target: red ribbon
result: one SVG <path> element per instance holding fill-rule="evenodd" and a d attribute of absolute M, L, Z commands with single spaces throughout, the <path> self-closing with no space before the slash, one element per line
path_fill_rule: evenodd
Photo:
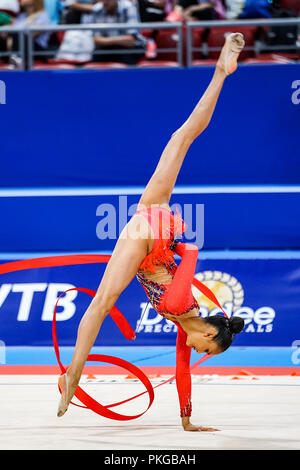
<path fill-rule="evenodd" d="M 139 414 L 131 416 L 123 415 L 109 410 L 110 407 L 115 406 L 121 403 L 104 406 L 99 403 L 86 393 L 82 388 L 78 386 L 75 393 L 76 398 L 88 408 L 101 416 L 112 419 L 122 421 L 135 419 L 143 415 L 150 407 L 154 400 L 154 390 L 147 376 L 136 366 L 122 359 L 116 357 L 96 354 L 92 354 L 87 356 L 87 361 L 98 362 L 103 362 L 115 365 L 123 368 L 137 377 L 144 385 L 149 395 L 149 404 L 146 410 Z M 93 290 L 82 288 L 73 288 L 68 290 L 61 294 L 57 301 L 55 306 L 52 327 L 53 342 L 56 356 L 62 375 L 67 371 L 61 362 L 57 338 L 56 323 L 56 315 L 58 303 L 61 297 L 67 292 L 74 290 L 86 293 L 93 297 L 97 294 Z M 128 339 L 135 339 L 135 333 L 125 318 L 115 305 L 110 312 L 110 314 L 123 334 Z M 73 405 L 83 407 L 72 402 L 71 402 Z M 131 399 L 123 401 L 125 403 Z"/>
<path fill-rule="evenodd" d="M 112 364 L 123 368 L 137 377 L 142 382 L 147 390 L 135 396 L 117 403 L 104 406 L 99 403 L 78 386 L 76 390 L 75 395 L 84 406 L 71 403 L 77 406 L 89 409 L 100 415 L 111 419 L 123 421 L 135 419 L 143 415 L 151 406 L 154 400 L 154 389 L 167 383 L 175 379 L 175 376 L 153 387 L 148 378 L 141 369 L 130 363 L 122 359 L 105 355 L 92 354 L 87 357 L 87 361 L 97 361 Z M 106 263 L 110 260 L 110 255 L 65 255 L 60 256 L 30 259 L 1 264 L 0 267 L 0 274 L 2 274 L 24 270 L 37 268 L 98 263 Z M 110 408 L 126 403 L 144 394 L 149 393 L 149 403 L 147 409 L 143 412 L 139 414 L 131 416 L 124 415 L 111 411 Z M 125 318 L 115 305 L 109 313 L 123 334 L 128 339 L 135 339 L 135 333 Z M 57 360 L 62 374 L 67 371 L 61 362 L 57 338 L 56 323 L 56 315 L 58 303 L 64 293 L 63 292 L 56 302 L 53 319 L 52 328 L 53 344 Z M 212 291 L 198 280 L 195 277 L 192 284 L 197 288 L 222 310 L 225 316 L 227 316 Z M 191 366 L 189 370 L 192 370 L 211 356 L 205 355 Z M 88 294 L 94 297 L 96 293 L 92 290 L 83 288 L 68 289 L 71 290 L 77 290 Z"/>

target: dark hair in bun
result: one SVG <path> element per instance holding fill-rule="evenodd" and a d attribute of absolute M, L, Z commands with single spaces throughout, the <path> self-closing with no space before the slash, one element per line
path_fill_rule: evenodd
<path fill-rule="evenodd" d="M 244 326 L 244 320 L 240 317 L 233 317 L 229 319 L 229 324 L 230 328 L 234 334 L 238 334 L 239 333 L 243 330 Z"/>
<path fill-rule="evenodd" d="M 206 323 L 210 324 L 216 328 L 218 332 L 214 339 L 214 340 L 224 352 L 231 344 L 234 338 L 234 336 L 242 331 L 244 327 L 244 320 L 240 317 L 234 316 L 229 319 L 221 315 L 215 315 L 213 316 L 207 317 L 204 319 Z"/>

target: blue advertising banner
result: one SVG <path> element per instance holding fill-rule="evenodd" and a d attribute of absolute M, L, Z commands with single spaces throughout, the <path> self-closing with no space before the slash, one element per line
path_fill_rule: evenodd
<path fill-rule="evenodd" d="M 112 251 L 117 239 L 126 223 L 134 213 L 143 188 L 124 188 L 97 189 L 84 191 L 83 195 L 79 190 L 59 191 L 40 190 L 35 192 L 18 190 L 4 192 L 0 191 L 0 213 L 5 222 L 0 225 L 0 244 L 2 252 L 16 252 L 87 251 Z M 185 236 L 186 241 L 196 244 L 199 248 L 210 249 L 291 249 L 300 248 L 300 186 L 292 190 L 266 187 L 252 188 L 181 187 L 177 185 L 171 199 L 171 205 L 175 212 L 175 207 L 181 212 L 187 225 Z"/>
<path fill-rule="evenodd" d="M 0 187 L 36 187 L 136 185 L 146 184 L 157 164 L 159 157 L 173 132 L 183 124 L 208 86 L 213 74 L 213 67 L 178 69 L 140 69 L 93 71 L 42 71 L 10 73 L 0 71 L 0 79 L 6 84 L 6 106 L 0 105 L 1 132 L 4 137 L 1 141 L 1 154 L 5 157 L 1 160 Z M 299 146 L 299 64 L 287 64 L 242 66 L 226 81 L 212 120 L 208 128 L 192 146 L 180 173 L 178 183 L 183 185 L 232 184 L 300 184 L 298 152 Z"/>
<path fill-rule="evenodd" d="M 234 346 L 291 346 L 294 341 L 299 340 L 300 322 L 300 271 L 299 260 L 287 259 L 199 259 L 195 276 L 211 288 L 229 316 L 236 315 L 244 318 L 246 325 L 244 331 L 235 338 Z M 0 339 L 8 346 L 48 346 L 52 344 L 51 328 L 54 306 L 59 295 L 64 291 L 73 287 L 83 287 L 96 290 L 103 274 L 106 265 L 96 264 L 36 269 L 0 275 Z M 131 325 L 138 332 L 135 342 L 128 341 L 123 337 L 111 318 L 107 317 L 96 341 L 97 346 L 166 346 L 175 344 L 176 328 L 173 323 L 162 318 L 151 308 L 147 307 L 147 301 L 142 288 L 135 278 L 117 301 L 117 306 L 126 317 Z M 85 294 L 75 291 L 70 291 L 60 301 L 57 316 L 58 339 L 61 346 L 74 346 L 77 329 L 81 318 L 91 299 Z M 194 294 L 200 304 L 202 317 L 215 314 L 219 311 L 195 289 Z"/>

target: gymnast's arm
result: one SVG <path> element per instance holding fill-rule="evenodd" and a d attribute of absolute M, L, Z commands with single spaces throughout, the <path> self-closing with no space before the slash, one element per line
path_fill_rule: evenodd
<path fill-rule="evenodd" d="M 171 287 L 168 294 L 167 303 L 167 308 L 171 308 L 175 314 L 177 307 L 179 312 L 188 307 L 192 300 L 191 286 L 194 275 L 198 254 L 198 250 L 196 246 L 183 243 L 178 243 L 175 248 L 175 252 L 182 258 L 174 276 Z M 190 422 L 190 418 L 192 410 L 191 391 L 192 386 L 191 381 L 190 366 L 191 348 L 186 345 L 187 335 L 178 322 L 177 324 L 178 329 L 176 347 L 176 383 L 180 405 L 180 414 L 182 422 L 182 426 L 185 431 L 200 431 L 199 427 L 195 426 Z"/>
<path fill-rule="evenodd" d="M 187 335 L 178 323 L 176 323 L 178 328 L 176 347 L 176 383 L 178 394 L 180 406 L 180 415 L 182 419 L 182 425 L 185 431 L 190 431 L 191 426 L 190 419 L 192 409 L 191 394 L 191 381 L 190 366 L 191 348 L 186 345 Z"/>
<path fill-rule="evenodd" d="M 185 431 L 195 432 L 204 431 L 217 431 L 217 429 L 194 425 L 190 422 L 190 418 L 192 410 L 191 392 L 192 386 L 191 379 L 190 366 L 191 348 L 186 345 L 187 335 L 179 324 L 175 322 L 178 328 L 176 348 L 176 383 L 180 406 L 180 413 L 182 422 L 182 426 Z"/>
<path fill-rule="evenodd" d="M 183 243 L 178 243 L 174 250 L 181 258 L 181 262 L 177 268 L 171 284 L 168 290 L 166 301 L 166 306 L 168 311 L 174 314 L 181 314 L 186 311 L 187 311 L 194 301 L 191 289 L 198 257 L 198 249 L 195 245 Z"/>

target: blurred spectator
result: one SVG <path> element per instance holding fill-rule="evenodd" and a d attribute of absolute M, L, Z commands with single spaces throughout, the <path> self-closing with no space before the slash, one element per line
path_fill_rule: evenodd
<path fill-rule="evenodd" d="M 18 14 L 19 10 L 19 5 L 18 0 L 0 0 L 0 27 L 8 26 L 12 24 L 16 15 Z M 8 37 L 7 33 L 2 32 L 0 35 L 0 52 L 7 52 L 8 46 Z M 2 60 L 0 57 L 0 63 Z"/>
<path fill-rule="evenodd" d="M 46 25 L 50 25 L 50 19 L 44 7 L 44 0 L 20 0 L 21 12 L 14 21 L 14 25 L 26 28 L 26 27 L 36 25 L 34 26 Z M 39 51 L 43 51 L 47 49 L 49 40 L 50 34 L 49 32 L 35 32 L 33 35 L 34 39 L 34 43 L 35 49 Z"/>
<path fill-rule="evenodd" d="M 51 24 L 59 24 L 60 22 L 61 14 L 64 8 L 64 5 L 62 1 L 58 0 L 44 0 L 45 9 L 48 15 Z"/>
<path fill-rule="evenodd" d="M 178 0 L 178 6 L 176 11 L 180 13 L 181 12 L 182 16 L 185 21 L 213 20 L 226 18 L 226 12 L 222 0 Z"/>
<path fill-rule="evenodd" d="M 168 16 L 174 9 L 175 4 L 175 0 L 137 0 L 139 10 L 140 18 L 142 22 L 149 22 L 164 21 Z"/>
<path fill-rule="evenodd" d="M 12 24 L 13 20 L 12 16 L 11 16 L 5 12 L 0 11 L 0 26 L 4 26 Z"/>
<path fill-rule="evenodd" d="M 24 28 L 33 25 L 50 25 L 50 20 L 44 8 L 44 4 L 43 0 L 19 0 L 21 10 L 16 18 L 11 17 L 12 20 L 10 24 Z M 11 52 L 10 63 L 16 68 L 20 68 L 22 65 L 22 58 L 17 55 L 16 52 L 19 48 L 19 37 L 15 34 L 7 35 L 2 35 L 0 43 L 0 49 L 5 52 Z M 34 49 L 37 51 L 44 51 L 47 49 L 49 41 L 50 33 L 46 32 L 36 32 L 33 34 L 34 42 Z M 27 53 L 28 48 L 25 46 L 25 53 Z"/>
<path fill-rule="evenodd" d="M 0 11 L 1 13 L 5 13 L 10 16 L 15 17 L 17 16 L 20 10 L 19 0 L 0 0 Z"/>
<path fill-rule="evenodd" d="M 273 26 L 269 27 L 266 31 L 266 42 L 268 45 L 273 47 L 279 45 L 281 49 L 277 48 L 279 53 L 291 53 L 295 54 L 295 58 L 299 57 L 299 51 L 297 51 L 298 28 L 298 24 L 287 24 L 285 25 Z M 271 10 L 272 18 L 279 19 L 291 19 L 297 16 L 296 12 L 290 9 L 281 7 L 281 2 L 274 1 Z M 282 46 L 287 46 L 282 50 Z"/>
<path fill-rule="evenodd" d="M 62 23 L 67 24 L 81 24 L 81 18 L 83 14 L 92 14 L 92 6 L 99 0 L 81 0 L 77 2 L 73 0 L 66 0 L 64 3 L 65 7 L 62 14 Z"/>
<path fill-rule="evenodd" d="M 269 18 L 272 16 L 271 9 L 272 0 L 246 0 L 239 18 L 243 19 L 245 18 L 252 19 L 265 18 Z"/>
<path fill-rule="evenodd" d="M 245 2 L 245 0 L 226 0 L 226 15 L 228 20 L 231 19 L 235 19 L 239 17 L 242 12 Z"/>
<path fill-rule="evenodd" d="M 140 17 L 136 6 L 132 1 L 126 0 L 104 0 L 93 5 L 89 4 L 84 4 L 74 3 L 69 7 L 74 10 L 82 12 L 81 19 L 81 24 L 88 24 L 103 23 L 110 24 L 119 23 L 128 24 L 128 28 L 124 29 L 120 29 L 114 28 L 110 30 L 97 30 L 94 34 L 94 39 L 95 49 L 93 59 L 99 61 L 105 61 L 122 62 L 128 64 L 135 64 L 140 58 L 144 56 L 146 41 L 136 28 L 130 27 L 130 23 L 140 23 Z M 141 53 L 128 53 L 102 54 L 97 53 L 97 51 L 109 51 L 127 49 L 133 49 L 138 47 Z"/>
<path fill-rule="evenodd" d="M 3 26 L 7 26 L 13 24 L 13 22 L 15 18 L 19 12 L 20 8 L 18 0 L 0 0 L 0 27 Z M 2 33 L 1 35 L 0 33 L 0 51 L 6 51 L 7 34 Z"/>

